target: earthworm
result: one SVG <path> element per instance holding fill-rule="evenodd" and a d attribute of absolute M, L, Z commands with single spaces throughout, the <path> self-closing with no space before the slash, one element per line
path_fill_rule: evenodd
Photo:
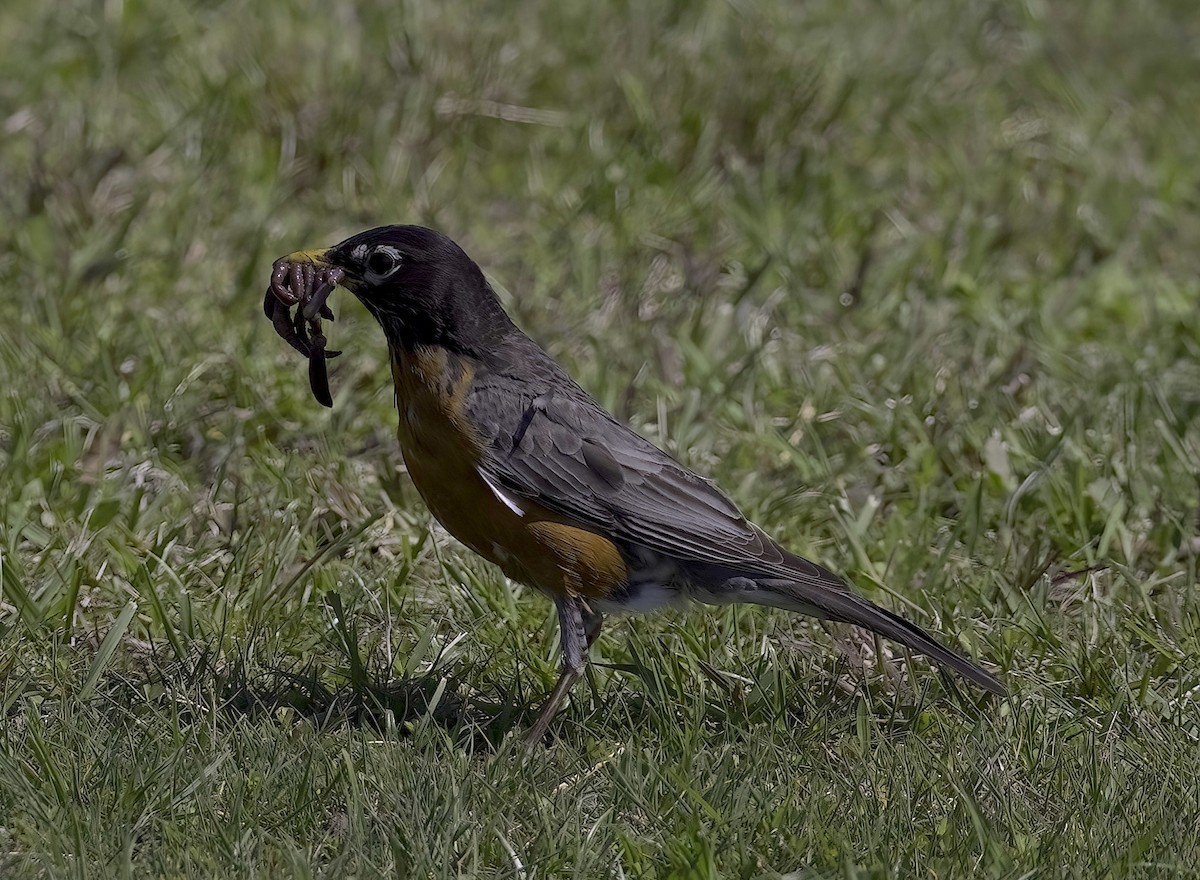
<path fill-rule="evenodd" d="M 278 335 L 309 360 L 309 380 L 314 397 L 325 406 L 333 406 L 325 361 L 339 355 L 341 351 L 326 351 L 326 337 L 321 332 L 320 318 L 335 319 L 326 301 L 344 275 L 343 270 L 335 267 L 319 267 L 309 261 L 292 261 L 282 258 L 275 262 L 264 300 L 264 312 L 271 321 Z M 293 305 L 299 306 L 293 316 L 290 310 Z"/>

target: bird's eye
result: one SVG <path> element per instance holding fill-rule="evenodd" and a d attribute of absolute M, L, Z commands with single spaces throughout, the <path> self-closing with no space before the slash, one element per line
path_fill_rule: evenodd
<path fill-rule="evenodd" d="M 392 247 L 377 247 L 367 258 L 366 266 L 369 273 L 378 278 L 383 278 L 393 273 L 398 267 L 400 263 L 400 254 Z"/>

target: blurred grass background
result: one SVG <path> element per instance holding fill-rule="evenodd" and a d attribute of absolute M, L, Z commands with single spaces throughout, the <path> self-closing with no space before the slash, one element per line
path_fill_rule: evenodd
<path fill-rule="evenodd" d="M 0 9 L 0 640 L 0 871 L 6 876 L 475 877 L 1177 877 L 1194 873 L 1200 820 L 1200 612 L 1197 607 L 1200 373 L 1200 16 L 1191 2 L 703 2 L 596 3 L 104 2 L 11 0 Z M 434 526 L 402 471 L 382 335 L 350 296 L 335 298 L 332 412 L 310 399 L 301 361 L 275 337 L 259 309 L 272 258 L 390 221 L 431 224 L 460 241 L 486 271 L 516 319 L 623 419 L 723 485 L 763 527 L 1003 672 L 1015 698 L 982 703 L 886 646 L 777 612 L 708 609 L 624 620 L 606 631 L 550 749 L 523 764 L 512 737 L 556 675 L 554 628 L 546 601 L 504 581 Z"/>

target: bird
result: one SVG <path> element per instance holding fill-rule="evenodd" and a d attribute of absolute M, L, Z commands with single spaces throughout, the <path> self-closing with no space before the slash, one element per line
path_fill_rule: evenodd
<path fill-rule="evenodd" d="M 994 695 L 1007 694 L 1000 678 L 940 643 L 924 629 L 860 595 L 834 572 L 789 550 L 747 519 L 729 496 L 607 412 L 549 354 L 513 323 L 479 266 L 449 237 L 420 225 L 388 225 L 363 231 L 329 248 L 294 252 L 276 263 L 278 278 L 291 266 L 327 281 L 317 303 L 302 304 L 296 315 L 330 314 L 324 300 L 335 283 L 349 290 L 378 322 L 386 338 L 398 417 L 397 436 L 409 477 L 432 514 L 452 536 L 514 580 L 534 588 L 554 602 L 560 631 L 561 673 L 527 734 L 527 743 L 541 743 L 583 670 L 607 613 L 644 612 L 690 600 L 713 605 L 750 603 L 859 626 L 910 648 Z M 293 305 L 299 297 L 273 287 L 282 307 Z M 272 313 L 272 292 L 268 289 L 267 312 Z"/>

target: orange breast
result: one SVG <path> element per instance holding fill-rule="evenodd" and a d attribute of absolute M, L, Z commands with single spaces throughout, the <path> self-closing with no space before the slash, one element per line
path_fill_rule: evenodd
<path fill-rule="evenodd" d="M 484 441 L 465 416 L 465 401 L 474 373 L 472 365 L 440 348 L 423 348 L 413 352 L 393 353 L 392 368 L 399 414 L 398 437 L 407 468 L 416 488 L 436 518 L 455 537 L 483 557 L 498 565 L 509 577 L 550 593 L 604 598 L 628 584 L 625 562 L 614 544 L 600 535 L 563 523 L 550 512 L 531 502 L 521 501 L 522 516 L 499 499 L 480 475 L 477 467 Z"/>

